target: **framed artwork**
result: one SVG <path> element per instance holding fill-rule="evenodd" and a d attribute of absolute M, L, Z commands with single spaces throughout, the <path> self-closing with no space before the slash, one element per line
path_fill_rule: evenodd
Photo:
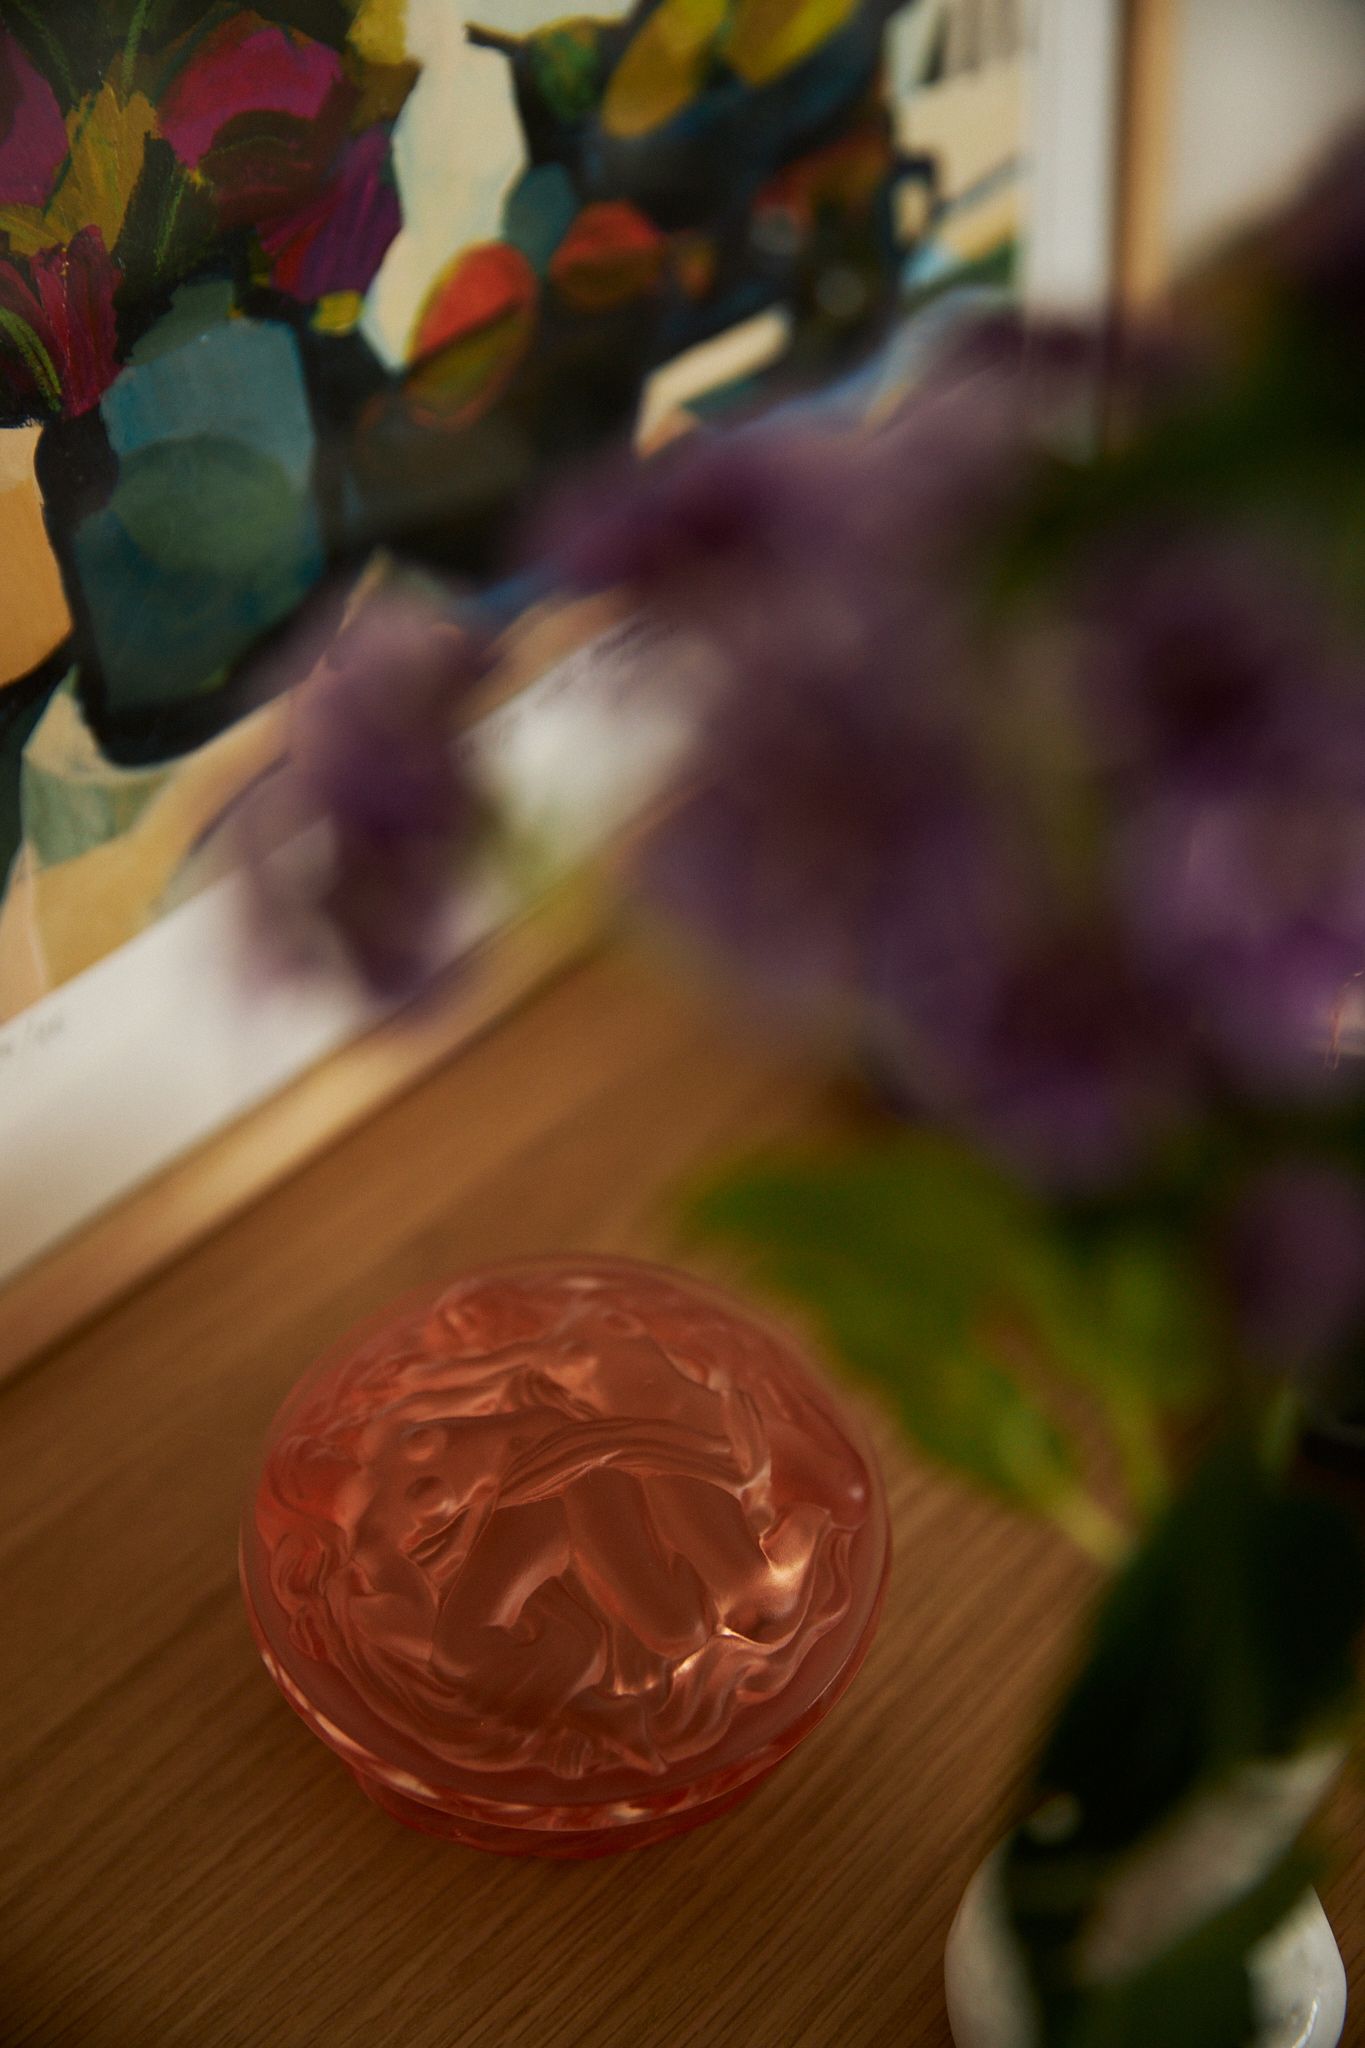
<path fill-rule="evenodd" d="M 0 1284 L 28 1273 L 121 1196 L 377 1022 L 357 996 L 242 993 L 231 957 L 233 815 L 286 745 L 288 704 L 255 701 L 252 658 L 325 581 L 392 551 L 482 589 L 508 618 L 507 675 L 482 738 L 534 802 L 574 809 L 570 762 L 586 730 L 621 752 L 577 824 L 581 834 L 610 829 L 647 785 L 661 736 L 606 739 L 624 643 L 595 607 L 559 605 L 498 582 L 507 537 L 542 493 L 603 447 L 633 440 L 643 456 L 675 435 L 799 395 L 855 410 L 883 406 L 909 382 L 943 324 L 990 294 L 1089 304 L 1112 283 L 1119 0 L 640 0 L 573 17 L 548 0 L 7 0 L 0 32 Z M 486 943 L 510 911 L 489 904 L 451 936 L 452 955 Z"/>

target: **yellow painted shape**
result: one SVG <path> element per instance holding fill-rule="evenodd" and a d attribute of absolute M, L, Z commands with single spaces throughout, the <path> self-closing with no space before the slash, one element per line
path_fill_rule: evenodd
<path fill-rule="evenodd" d="M 115 86 L 108 82 L 97 96 L 75 109 L 68 122 L 72 143 L 69 167 L 45 212 L 50 241 L 68 242 L 86 226 L 98 227 L 108 250 L 114 251 L 144 162 L 147 138 L 156 130 L 156 116 L 147 97 L 136 93 L 125 102 Z"/>
<path fill-rule="evenodd" d="M 697 95 L 711 52 L 729 13 L 729 0 L 662 0 L 630 42 L 611 77 L 602 105 L 601 121 L 606 133 L 621 139 L 639 138 L 673 119 Z"/>
<path fill-rule="evenodd" d="M 31 917 L 47 987 L 57 987 L 124 944 L 153 921 L 176 873 L 194 846 L 246 787 L 278 759 L 283 750 L 287 704 L 283 700 L 245 720 L 182 762 L 161 794 L 151 801 L 128 832 L 78 857 L 21 878 L 31 898 Z"/>
<path fill-rule="evenodd" d="M 31 866 L 27 848 L 20 848 L 11 867 L 8 890 L 0 902 L 0 1024 L 8 1022 L 48 992 L 49 984 L 36 928 Z"/>
<path fill-rule="evenodd" d="M 34 456 L 40 431 L 39 427 L 0 430 L 0 689 L 22 676 L 56 650 L 72 628 L 59 570 L 43 520 L 41 495 L 34 471 Z"/>
<path fill-rule="evenodd" d="M 29 257 L 52 245 L 55 238 L 48 228 L 46 213 L 39 207 L 13 205 L 0 208 L 0 236 L 8 246 L 8 253 L 21 257 Z"/>
<path fill-rule="evenodd" d="M 76 855 L 130 827 L 145 804 L 159 792 L 175 772 L 175 764 L 132 769 L 108 762 L 86 720 L 73 686 L 75 670 L 69 680 L 47 703 L 23 750 L 25 829 L 31 851 L 46 866 Z M 36 832 L 27 799 L 32 782 L 46 829 L 55 835 L 55 843 L 44 844 L 46 833 Z"/>
<path fill-rule="evenodd" d="M 931 153 L 937 160 L 942 196 L 953 201 L 1019 155 L 1024 147 L 1025 72 L 1021 63 L 1013 60 L 987 66 L 981 71 L 951 77 L 910 94 L 896 109 L 898 142 L 905 150 Z"/>
<path fill-rule="evenodd" d="M 317 301 L 312 320 L 313 327 L 320 332 L 333 335 L 344 335 L 354 330 L 364 313 L 365 301 L 360 292 L 342 291 L 326 295 Z"/>
<path fill-rule="evenodd" d="M 357 54 L 366 62 L 381 66 L 399 66 L 407 59 L 407 0 L 363 0 L 349 33 L 349 39 Z"/>
<path fill-rule="evenodd" d="M 44 208 L 12 207 L 0 210 L 0 230 L 7 234 L 13 253 L 29 257 L 44 249 L 69 243 L 84 227 L 98 227 L 108 251 L 114 251 L 144 162 L 146 139 L 156 131 L 156 118 L 149 99 L 139 93 L 125 101 L 111 82 L 96 96 L 88 97 L 67 119 L 72 151 L 63 177 Z"/>
<path fill-rule="evenodd" d="M 739 0 L 723 51 L 726 63 L 751 87 L 770 83 L 815 53 L 823 43 L 845 26 L 857 10 L 860 0 Z"/>
<path fill-rule="evenodd" d="M 938 239 L 945 250 L 963 264 L 976 263 L 989 259 L 1016 241 L 1019 231 L 1019 196 L 1017 191 L 1008 188 L 983 200 L 959 217 L 950 217 L 941 224 Z"/>

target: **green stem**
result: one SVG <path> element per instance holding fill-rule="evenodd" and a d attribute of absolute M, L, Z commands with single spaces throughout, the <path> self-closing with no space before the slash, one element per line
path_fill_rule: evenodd
<path fill-rule="evenodd" d="M 1171 1470 L 1152 1411 L 1147 1404 L 1114 1397 L 1106 1403 L 1110 1426 L 1121 1463 L 1125 1484 L 1134 1507 L 1145 1519 L 1156 1517 L 1169 1502 L 1171 1490 Z"/>
<path fill-rule="evenodd" d="M 127 95 L 131 87 L 133 68 L 154 0 L 138 0 L 131 22 L 123 54 L 123 74 L 124 94 Z"/>
<path fill-rule="evenodd" d="M 1296 1450 L 1302 1419 L 1302 1407 L 1297 1390 L 1286 1382 L 1278 1387 L 1267 1408 L 1261 1424 L 1261 1451 L 1267 1465 L 1275 1473 L 1283 1473 L 1288 1467 Z"/>
<path fill-rule="evenodd" d="M 61 383 L 51 357 L 41 340 L 25 320 L 4 308 L 0 308 L 0 332 L 8 336 L 26 363 L 38 386 L 40 393 L 56 411 L 60 411 L 63 397 Z"/>
<path fill-rule="evenodd" d="M 154 255 L 154 266 L 158 274 L 164 265 L 183 201 L 190 185 L 189 174 L 180 169 L 158 233 Z"/>
<path fill-rule="evenodd" d="M 39 13 L 27 0 L 9 0 L 12 7 L 44 42 L 68 100 L 74 103 L 78 97 L 76 82 L 60 44 Z"/>
<path fill-rule="evenodd" d="M 1086 1490 L 1079 1488 L 1072 1493 L 1056 1497 L 1047 1511 L 1049 1519 L 1084 1553 L 1109 1570 L 1113 1570 L 1124 1560 L 1130 1548 L 1129 1534 L 1122 1524 L 1102 1503 Z"/>
<path fill-rule="evenodd" d="M 67 154 L 59 170 L 49 203 L 50 208 L 56 206 L 75 165 L 76 152 L 95 114 L 98 103 L 98 94 L 89 94 L 73 112 L 73 120 L 69 130 L 69 144 Z"/>

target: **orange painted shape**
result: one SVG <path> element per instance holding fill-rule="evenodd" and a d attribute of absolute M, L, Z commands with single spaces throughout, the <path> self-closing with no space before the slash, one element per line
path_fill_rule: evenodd
<path fill-rule="evenodd" d="M 525 311 L 537 298 L 537 284 L 534 270 L 520 250 L 506 243 L 492 242 L 475 246 L 460 253 L 436 282 L 419 316 L 414 335 L 412 354 L 417 360 L 513 315 Z"/>
<path fill-rule="evenodd" d="M 55 651 L 72 629 L 58 565 L 44 524 L 41 494 L 34 470 L 34 458 L 40 431 L 38 427 L 0 430 L 0 688 L 24 675 Z"/>
<path fill-rule="evenodd" d="M 666 254 L 666 239 L 655 224 L 629 202 L 603 202 L 587 206 L 570 227 L 550 263 L 550 277 L 562 296 L 578 310 L 609 311 L 653 289 L 659 280 Z"/>

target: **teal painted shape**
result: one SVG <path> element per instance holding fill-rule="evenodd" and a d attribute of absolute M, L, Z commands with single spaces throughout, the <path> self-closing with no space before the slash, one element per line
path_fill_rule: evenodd
<path fill-rule="evenodd" d="M 21 776 L 23 836 L 41 868 L 80 856 L 130 830 L 152 798 L 164 788 L 173 771 L 165 768 L 135 770 L 120 768 L 105 760 L 85 723 L 74 686 L 74 673 L 68 676 L 45 709 L 23 749 Z"/>
<path fill-rule="evenodd" d="M 544 274 L 553 255 L 579 211 L 579 202 L 566 170 L 560 164 L 547 164 L 527 171 L 511 188 L 503 209 L 503 238 L 520 250 L 538 273 Z"/>
<path fill-rule="evenodd" d="M 199 333 L 180 346 L 128 367 L 106 394 L 101 409 L 112 448 L 120 458 L 152 444 L 176 438 L 206 435 L 248 443 L 272 455 L 300 485 L 307 481 L 313 460 L 314 434 L 296 339 L 288 327 L 235 319 Z"/>
<path fill-rule="evenodd" d="M 171 574 L 215 574 L 229 580 L 249 579 L 293 550 L 299 540 L 298 492 L 282 463 L 248 443 L 211 434 L 152 443 L 126 458 L 111 508 L 140 552 Z"/>
<path fill-rule="evenodd" d="M 112 507 L 85 524 L 76 543 L 80 574 L 91 609 L 99 657 L 109 699 L 117 709 L 133 710 L 172 705 L 211 691 L 223 681 L 224 673 L 260 636 L 289 615 L 306 596 L 322 570 L 310 509 L 300 506 L 291 545 L 278 556 L 262 558 L 249 578 L 225 575 L 215 568 L 170 567 L 142 551 Z"/>
<path fill-rule="evenodd" d="M 184 286 L 173 295 L 170 311 L 141 338 L 130 353 L 129 362 L 137 367 L 149 364 L 197 339 L 210 329 L 220 326 L 230 320 L 235 304 L 235 293 L 232 281 L 214 279 Z"/>
<path fill-rule="evenodd" d="M 109 702 L 117 712 L 172 706 L 211 691 L 257 640 L 299 606 L 323 573 L 325 557 L 312 486 L 315 438 L 298 349 L 288 328 L 247 320 L 209 328 L 128 367 L 102 402 L 106 429 L 122 470 L 109 505 L 79 526 L 72 546 Z M 183 323 L 192 306 L 167 316 Z"/>

